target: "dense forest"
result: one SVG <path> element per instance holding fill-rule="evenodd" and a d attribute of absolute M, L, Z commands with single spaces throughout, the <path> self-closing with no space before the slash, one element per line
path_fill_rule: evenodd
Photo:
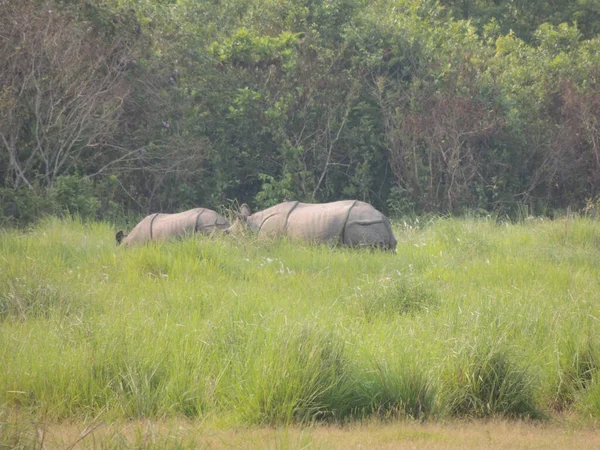
<path fill-rule="evenodd" d="M 596 0 L 247 0 L 0 0 L 0 224 L 26 224 L 45 214 L 75 213 L 85 217 L 114 220 L 127 214 L 180 210 L 197 206 L 218 207 L 234 200 L 265 208 L 286 198 L 321 202 L 353 197 L 368 201 L 391 216 L 428 213 L 457 214 L 474 211 L 511 217 L 524 210 L 529 214 L 549 215 L 567 208 L 581 210 L 598 202 L 600 185 L 600 3 Z"/>

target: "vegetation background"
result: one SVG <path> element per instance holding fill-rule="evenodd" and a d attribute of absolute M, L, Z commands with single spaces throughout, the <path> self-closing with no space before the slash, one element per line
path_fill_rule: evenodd
<path fill-rule="evenodd" d="M 600 4 L 594 0 L 377 0 L 0 0 L 0 218 L 4 224 L 27 224 L 44 214 L 76 213 L 83 217 L 115 220 L 125 213 L 139 215 L 154 211 L 172 212 L 194 206 L 217 207 L 235 199 L 261 208 L 288 198 L 309 201 L 327 201 L 353 197 L 368 201 L 391 216 L 478 211 L 512 217 L 521 213 L 550 216 L 569 207 L 578 210 L 597 197 L 600 180 Z"/>
<path fill-rule="evenodd" d="M 499 224 L 493 219 L 442 219 L 396 224 L 399 254 L 245 238 L 195 236 L 188 239 L 128 248 L 115 248 L 111 224 L 49 218 L 27 232 L 13 230 L 0 233 L 0 445 L 39 448 L 44 428 L 53 424 L 82 424 L 80 429 L 131 421 L 173 421 L 177 425 L 221 432 L 251 427 L 310 426 L 319 423 L 342 425 L 407 421 L 457 424 L 466 419 L 534 421 L 537 425 L 570 417 L 579 425 L 596 424 L 600 416 L 600 285 L 600 228 L 596 220 L 571 217 L 567 220 L 529 220 L 519 224 Z M 147 448 L 141 436 L 136 448 Z"/>
<path fill-rule="evenodd" d="M 67 448 L 100 422 L 172 420 L 177 431 L 186 420 L 218 429 L 322 422 L 343 424 L 403 418 L 434 422 L 480 418 L 531 420 L 572 416 L 595 424 L 600 416 L 599 274 L 600 100 L 600 2 L 593 0 L 27 0 L 0 0 L 0 401 L 0 447 L 42 448 L 47 422 L 91 426 L 64 443 Z M 239 200 L 264 208 L 286 198 L 320 202 L 352 197 L 367 201 L 397 220 L 398 254 L 374 253 L 258 241 L 202 238 L 116 250 L 113 225 L 153 211 L 170 212 L 200 206 L 219 208 Z M 152 447 L 145 430 L 132 440 L 137 448 Z M 118 449 L 129 445 L 111 436 L 98 445 Z M 559 212 L 562 220 L 544 220 Z"/>

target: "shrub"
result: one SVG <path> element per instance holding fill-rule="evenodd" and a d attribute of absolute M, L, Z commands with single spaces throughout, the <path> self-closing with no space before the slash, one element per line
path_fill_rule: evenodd
<path fill-rule="evenodd" d="M 396 367 L 392 367 L 385 361 L 374 363 L 374 368 L 364 385 L 365 393 L 369 400 L 368 415 L 374 414 L 383 418 L 409 418 L 417 420 L 426 420 L 435 410 L 435 391 L 429 379 L 413 365 L 404 363 Z"/>
<path fill-rule="evenodd" d="M 600 368 L 600 348 L 596 342 L 588 336 L 586 340 L 581 342 L 575 342 L 570 338 L 564 343 L 560 356 L 560 370 L 553 407 L 558 410 L 562 410 L 577 402 L 585 393 L 590 386 L 594 385 L 594 381 Z M 588 397 L 588 404 L 590 399 L 594 397 L 593 394 Z"/>
<path fill-rule="evenodd" d="M 88 179 L 73 175 L 74 176 L 65 176 L 57 177 L 54 186 L 50 191 L 50 196 L 54 199 L 59 211 L 67 213 L 71 215 L 78 215 L 83 218 L 95 218 L 101 204 L 94 195 L 92 182 Z"/>
<path fill-rule="evenodd" d="M 452 416 L 481 418 L 485 417 L 532 418 L 540 417 L 540 413 L 535 403 L 532 386 L 533 382 L 532 376 L 524 369 L 515 364 L 507 349 L 486 344 L 479 344 L 470 349 L 467 353 L 458 363 L 450 380 L 447 395 L 449 412 Z"/>

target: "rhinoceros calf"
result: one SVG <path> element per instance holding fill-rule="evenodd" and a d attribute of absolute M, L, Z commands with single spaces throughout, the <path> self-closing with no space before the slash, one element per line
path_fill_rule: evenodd
<path fill-rule="evenodd" d="M 246 222 L 249 229 L 257 231 L 261 235 L 271 236 L 286 235 L 292 238 L 313 242 L 337 244 L 354 247 L 378 247 L 391 250 L 396 248 L 397 242 L 390 225 L 389 219 L 371 205 L 357 200 L 346 200 L 329 203 L 319 204 L 309 204 L 296 201 L 287 201 L 251 215 L 247 204 L 242 205 L 241 212 L 242 220 Z M 240 227 L 238 222 L 228 230 L 233 233 Z"/>
<path fill-rule="evenodd" d="M 204 208 L 196 208 L 186 211 L 173 214 L 165 214 L 157 213 L 149 215 L 140 221 L 128 235 L 124 235 L 123 231 L 119 231 L 116 235 L 117 245 L 129 245 L 141 243 L 152 240 L 165 240 L 171 238 L 181 237 L 186 234 L 198 233 L 207 234 L 217 230 L 225 231 L 230 225 L 226 219 L 215 211 Z"/>

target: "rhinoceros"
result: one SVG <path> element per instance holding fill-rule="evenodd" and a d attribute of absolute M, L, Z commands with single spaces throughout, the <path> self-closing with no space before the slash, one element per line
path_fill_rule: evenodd
<path fill-rule="evenodd" d="M 157 213 L 149 215 L 140 221 L 128 235 L 125 235 L 123 231 L 117 232 L 116 237 L 117 245 L 128 245 L 142 243 L 151 240 L 165 240 L 171 238 L 181 237 L 186 234 L 198 233 L 209 234 L 214 231 L 225 231 L 230 225 L 226 219 L 215 211 L 204 208 L 196 208 L 187 211 L 171 214 L 165 214 Z"/>
<path fill-rule="evenodd" d="M 228 229 L 227 233 L 236 233 L 245 222 L 250 230 L 256 231 L 261 235 L 271 236 L 286 235 L 294 239 L 299 239 L 312 242 L 336 244 L 353 247 L 379 247 L 384 249 L 395 250 L 397 243 L 388 218 L 370 204 L 356 200 L 346 200 L 329 203 L 317 204 L 302 203 L 298 201 L 287 201 L 261 211 L 251 214 L 249 207 L 245 203 L 241 207 L 240 218 Z"/>

